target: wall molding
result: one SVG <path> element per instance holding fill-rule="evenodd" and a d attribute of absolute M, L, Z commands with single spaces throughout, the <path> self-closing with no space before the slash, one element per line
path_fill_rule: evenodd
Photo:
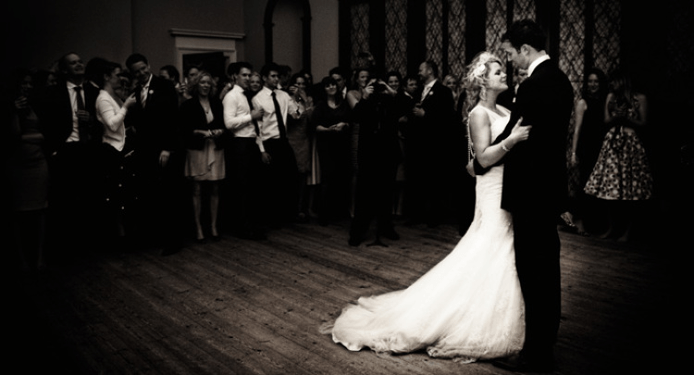
<path fill-rule="evenodd" d="M 188 37 L 209 38 L 232 39 L 239 40 L 245 38 L 245 34 L 241 33 L 235 33 L 215 31 L 198 30 L 184 29 L 172 28 L 170 30 L 170 34 L 175 37 Z"/>
<path fill-rule="evenodd" d="M 237 43 L 245 38 L 245 34 L 215 31 L 180 29 L 173 28 L 169 30 L 170 34 L 174 38 L 175 52 L 175 65 L 183 74 L 183 55 L 188 54 L 211 52 L 222 52 L 226 58 L 225 65 L 237 61 Z"/>

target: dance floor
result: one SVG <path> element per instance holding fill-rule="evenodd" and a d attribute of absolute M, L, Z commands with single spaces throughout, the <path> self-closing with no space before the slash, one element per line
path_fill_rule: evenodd
<path fill-rule="evenodd" d="M 122 374 L 389 374 L 509 374 L 488 363 L 460 364 L 450 360 L 429 358 L 425 353 L 384 356 L 369 351 L 351 352 L 319 333 L 318 327 L 338 314 L 342 306 L 363 295 L 404 288 L 444 257 L 460 238 L 454 226 L 397 225 L 400 241 L 382 240 L 388 246 L 370 246 L 371 238 L 359 247 L 348 247 L 348 222 L 321 226 L 312 223 L 291 225 L 270 232 L 266 241 L 250 241 L 224 235 L 220 241 L 189 245 L 175 255 L 163 256 L 158 249 L 129 252 L 107 252 L 95 247 L 93 253 L 56 264 L 45 274 L 17 279 L 19 296 L 6 305 L 13 314 L 8 322 L 13 335 L 6 368 L 18 373 Z M 556 350 L 557 374 L 602 374 L 673 373 L 679 349 L 687 346 L 678 343 L 689 336 L 681 322 L 682 311 L 675 310 L 674 290 L 680 276 L 672 268 L 686 260 L 664 242 L 662 248 L 656 242 L 626 244 L 586 237 L 562 229 L 562 321 Z"/>

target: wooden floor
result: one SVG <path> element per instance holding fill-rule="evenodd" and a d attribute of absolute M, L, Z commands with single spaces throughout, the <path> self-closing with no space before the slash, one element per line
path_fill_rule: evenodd
<path fill-rule="evenodd" d="M 370 351 L 350 352 L 317 331 L 321 323 L 334 317 L 341 307 L 360 296 L 406 287 L 445 256 L 460 238 L 454 227 L 396 226 L 403 239 L 396 242 L 384 240 L 389 247 L 369 246 L 351 247 L 347 245 L 347 224 L 325 226 L 298 223 L 269 233 L 268 240 L 255 242 L 224 235 L 221 241 L 189 246 L 175 255 L 163 256 L 155 249 L 132 253 L 105 253 L 96 248 L 93 255 L 53 267 L 49 274 L 22 279 L 20 300 L 8 308 L 19 316 L 10 320 L 11 332 L 17 331 L 6 367 L 23 369 L 17 373 L 47 373 L 102 374 L 507 374 L 488 363 L 460 364 L 419 353 L 394 356 L 379 356 Z M 684 261 L 677 251 L 636 244 L 624 245 L 561 231 L 563 310 L 559 340 L 556 346 L 557 374 L 596 374 L 669 373 L 675 346 L 683 347 L 673 337 L 682 334 L 673 329 L 683 313 L 670 311 L 675 277 L 670 269 L 674 263 Z"/>

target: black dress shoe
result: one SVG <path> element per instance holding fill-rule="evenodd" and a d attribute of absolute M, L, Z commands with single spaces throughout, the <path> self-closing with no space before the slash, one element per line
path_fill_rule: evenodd
<path fill-rule="evenodd" d="M 169 256 L 177 253 L 181 251 L 182 250 L 182 246 L 176 245 L 170 245 L 163 248 L 161 255 L 164 256 Z"/>
<path fill-rule="evenodd" d="M 363 240 L 363 238 L 361 237 L 350 237 L 348 241 L 349 246 L 353 246 L 356 247 L 360 245 Z"/>
<path fill-rule="evenodd" d="M 400 239 L 399 235 L 394 229 L 390 228 L 391 229 L 380 231 L 379 232 L 379 236 L 382 237 L 395 241 Z"/>
<path fill-rule="evenodd" d="M 259 231 L 243 231 L 245 232 L 241 232 L 236 235 L 240 238 L 255 241 L 264 240 L 267 238 L 265 234 L 263 232 Z"/>
<path fill-rule="evenodd" d="M 430 228 L 437 228 L 440 224 L 440 222 L 436 220 L 431 220 L 427 221 L 427 227 Z"/>

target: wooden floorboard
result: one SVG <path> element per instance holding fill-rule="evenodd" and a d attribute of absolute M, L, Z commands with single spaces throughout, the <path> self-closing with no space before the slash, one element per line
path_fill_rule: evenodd
<path fill-rule="evenodd" d="M 55 265 L 45 274 L 17 279 L 18 294 L 10 325 L 17 336 L 9 336 L 14 344 L 9 369 L 14 363 L 27 373 L 60 372 L 78 374 L 384 374 L 508 374 L 488 363 L 460 364 L 449 360 L 429 358 L 425 353 L 385 356 L 368 351 L 350 352 L 319 332 L 320 325 L 333 319 L 345 305 L 360 297 L 406 287 L 446 256 L 461 237 L 453 225 L 442 225 L 434 229 L 421 225 L 396 227 L 402 238 L 398 241 L 383 240 L 388 247 L 362 245 L 357 248 L 347 245 L 348 222 L 333 225 L 295 224 L 270 232 L 268 240 L 255 242 L 224 235 L 221 241 L 201 245 L 190 243 L 181 252 L 165 257 L 156 249 L 116 253 L 96 249 L 91 253 Z M 618 243 L 560 231 L 562 246 L 562 324 L 556 350 L 557 374 L 669 373 L 669 363 L 664 361 L 678 334 L 676 316 L 671 310 L 676 306 L 681 275 L 673 272 L 684 258 L 676 257 L 668 242 Z"/>

